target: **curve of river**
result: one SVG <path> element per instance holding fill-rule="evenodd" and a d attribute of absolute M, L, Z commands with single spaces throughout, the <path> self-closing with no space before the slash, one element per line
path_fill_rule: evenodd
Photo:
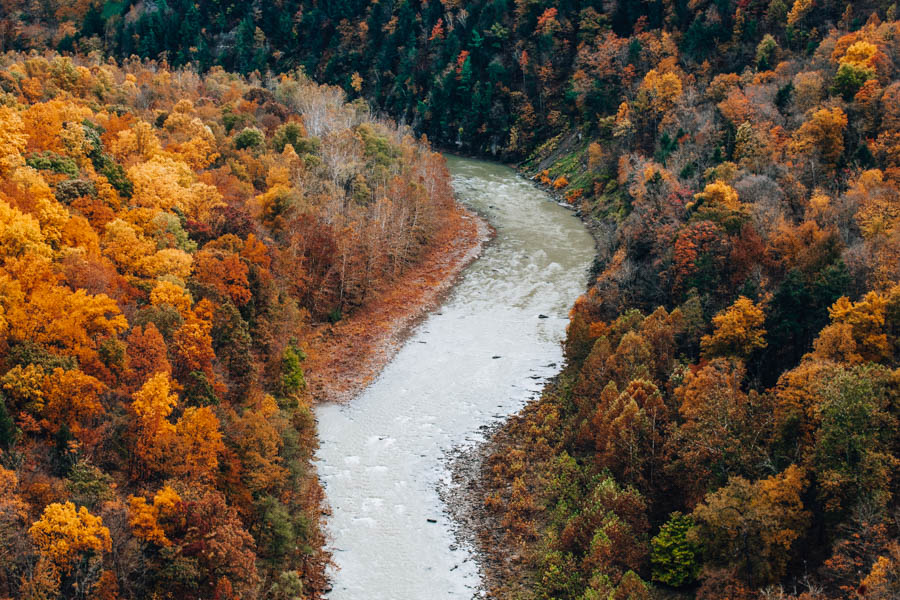
<path fill-rule="evenodd" d="M 471 598 L 479 593 L 480 574 L 471 548 L 458 542 L 437 490 L 451 481 L 445 457 L 453 448 L 482 441 L 479 429 L 519 410 L 543 386 L 543 380 L 556 374 L 562 359 L 561 344 L 570 307 L 585 288 L 594 250 L 593 240 L 578 218 L 504 165 L 447 156 L 456 195 L 462 202 L 488 218 L 498 233 L 479 258 L 466 269 L 442 307 L 423 320 L 375 382 L 348 405 L 324 404 L 316 409 L 321 446 L 317 456 L 318 468 L 333 513 L 328 524 L 336 570 L 331 573 L 333 588 L 328 597 L 335 600 L 420 600 L 436 598 Z"/>

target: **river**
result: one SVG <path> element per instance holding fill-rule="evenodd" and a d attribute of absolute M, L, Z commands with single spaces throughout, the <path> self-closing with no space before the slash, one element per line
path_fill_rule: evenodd
<path fill-rule="evenodd" d="M 451 482 L 446 457 L 453 448 L 482 442 L 478 429 L 516 412 L 543 387 L 543 381 L 557 373 L 562 360 L 561 346 L 570 307 L 585 288 L 594 250 L 593 240 L 574 213 L 557 204 L 509 168 L 497 164 L 447 156 L 458 199 L 487 218 L 497 231 L 496 238 L 486 246 L 482 255 L 467 268 L 442 306 L 422 321 L 374 383 L 348 405 L 324 404 L 316 409 L 321 444 L 316 461 L 332 512 L 327 525 L 336 568 L 331 573 L 333 585 L 329 600 L 421 600 L 439 598 L 471 598 L 479 593 L 480 574 L 472 549 L 454 538 L 453 527 L 437 491 Z"/>

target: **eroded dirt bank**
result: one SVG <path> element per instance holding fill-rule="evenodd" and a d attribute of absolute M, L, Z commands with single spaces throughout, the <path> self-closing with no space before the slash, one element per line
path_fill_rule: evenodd
<path fill-rule="evenodd" d="M 376 377 L 395 354 L 412 327 L 430 310 L 434 309 L 450 289 L 464 268 L 477 258 L 493 231 L 486 221 L 463 205 L 458 204 L 452 221 L 445 224 L 438 240 L 423 260 L 405 273 L 389 289 L 378 291 L 370 301 L 350 318 L 318 328 L 307 341 L 308 357 L 304 364 L 310 393 L 315 402 L 347 402 L 359 394 Z"/>

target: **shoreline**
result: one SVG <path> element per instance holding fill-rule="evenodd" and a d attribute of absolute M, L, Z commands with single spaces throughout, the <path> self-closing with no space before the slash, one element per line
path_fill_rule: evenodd
<path fill-rule="evenodd" d="M 365 390 L 377 378 L 418 324 L 443 302 L 465 268 L 481 255 L 484 246 L 493 239 L 495 232 L 486 217 L 456 200 L 454 215 L 463 227 L 448 223 L 440 235 L 445 237 L 456 228 L 456 234 L 437 243 L 421 262 L 407 272 L 387 290 L 382 291 L 350 318 L 332 325 L 322 325 L 307 339 L 318 360 L 306 361 L 308 392 L 314 403 L 327 402 L 346 404 Z M 444 463 L 452 476 L 452 485 L 441 485 L 437 490 L 452 524 L 453 534 L 458 544 L 468 546 L 481 574 L 480 597 L 490 598 L 504 583 L 519 577 L 524 556 L 516 552 L 503 553 L 496 551 L 504 541 L 505 530 L 500 516 L 486 507 L 484 501 L 491 491 L 487 460 L 499 450 L 514 446 L 514 440 L 510 439 L 509 427 L 541 399 L 542 389 L 518 411 L 497 422 L 483 425 L 475 432 L 484 439 L 470 446 L 455 447 L 445 455 Z M 540 186 L 517 165 L 508 165 L 535 188 L 545 192 L 548 201 L 572 211 L 594 238 L 595 252 L 599 242 L 597 233 L 579 209 L 561 200 L 559 195 Z M 557 375 L 545 381 L 551 386 Z"/>
<path fill-rule="evenodd" d="M 445 512 L 454 524 L 453 532 L 458 544 L 469 546 L 481 573 L 480 598 L 496 598 L 501 591 L 509 592 L 510 588 L 504 589 L 504 585 L 514 585 L 516 591 L 525 593 L 524 580 L 527 548 L 513 548 L 508 546 L 507 530 L 501 514 L 485 505 L 490 494 L 499 490 L 492 481 L 489 461 L 492 456 L 517 448 L 516 428 L 524 422 L 529 410 L 537 406 L 544 394 L 555 386 L 566 365 L 564 360 L 557 374 L 545 381 L 543 388 L 518 411 L 496 422 L 481 426 L 477 432 L 484 439 L 469 446 L 454 447 L 445 457 L 445 464 L 451 476 L 451 483 L 442 485 L 437 491 L 445 505 Z M 559 191 L 541 185 L 520 164 L 508 165 L 534 187 L 546 194 L 548 200 L 573 212 L 594 240 L 594 270 L 600 255 L 604 234 L 598 222 L 582 211 L 581 207 L 569 203 Z M 589 280 L 585 293 L 591 287 Z"/>
<path fill-rule="evenodd" d="M 470 446 L 453 448 L 445 457 L 445 464 L 451 476 L 451 484 L 441 485 L 437 492 L 445 506 L 445 511 L 453 524 L 453 533 L 457 543 L 469 548 L 481 575 L 481 582 L 477 592 L 482 598 L 494 598 L 493 591 L 500 585 L 504 571 L 517 555 L 501 553 L 499 549 L 504 541 L 504 530 L 500 520 L 485 506 L 484 501 L 489 492 L 488 481 L 485 472 L 485 466 L 488 458 L 501 447 L 499 437 L 511 420 L 517 418 L 519 413 L 515 413 L 502 420 L 480 427 L 477 433 L 485 439 Z"/>
<path fill-rule="evenodd" d="M 516 429 L 525 423 L 528 411 L 536 407 L 546 390 L 556 385 L 559 378 L 558 374 L 545 380 L 543 389 L 528 400 L 521 410 L 493 423 L 481 426 L 477 433 L 485 438 L 469 446 L 457 447 L 446 455 L 445 463 L 451 475 L 451 484 L 441 486 L 439 494 L 446 507 L 445 511 L 454 523 L 454 535 L 459 543 L 469 547 L 481 573 L 480 597 L 491 599 L 511 591 L 522 593 L 527 591 L 524 577 L 529 548 L 512 546 L 502 515 L 486 506 L 486 499 L 498 489 L 490 476 L 492 457 L 517 449 Z"/>
<path fill-rule="evenodd" d="M 466 267 L 479 257 L 485 245 L 493 239 L 495 231 L 485 218 L 455 199 L 451 222 L 446 223 L 439 235 L 439 240 L 420 262 L 406 272 L 386 290 L 379 290 L 369 302 L 351 317 L 334 324 L 324 324 L 312 331 L 305 341 L 309 354 L 303 365 L 307 382 L 307 393 L 313 404 L 326 403 L 346 404 L 363 392 L 377 378 L 418 324 L 443 302 Z M 324 571 L 333 550 L 327 544 L 320 549 L 329 557 L 322 563 L 323 591 L 326 595 L 331 589 L 331 581 Z M 331 513 L 330 508 L 324 495 L 320 509 L 320 519 Z M 316 475 L 320 488 L 324 494 L 324 488 Z M 322 594 L 316 593 L 314 598 L 325 598 Z"/>
<path fill-rule="evenodd" d="M 439 239 L 422 260 L 406 272 L 387 289 L 381 290 L 354 315 L 337 323 L 320 325 L 307 340 L 309 357 L 304 363 L 308 392 L 314 404 L 326 402 L 347 403 L 364 391 L 379 375 L 400 348 L 416 325 L 443 301 L 465 268 L 479 257 L 485 244 L 494 236 L 494 230 L 482 216 L 455 200 L 455 209 L 452 214 L 453 221 L 447 223 L 438 235 Z"/>

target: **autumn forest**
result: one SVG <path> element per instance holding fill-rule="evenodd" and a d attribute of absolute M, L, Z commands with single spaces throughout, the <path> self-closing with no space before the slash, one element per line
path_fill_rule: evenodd
<path fill-rule="evenodd" d="M 384 1 L 0 0 L 0 573 L 0 598 L 217 598 L 316 599 L 329 589 L 328 503 L 313 462 L 318 443 L 314 407 L 384 365 L 375 358 L 390 315 L 419 305 L 438 281 L 451 282 L 477 238 L 473 216 L 457 202 L 442 151 L 510 163 L 551 198 L 575 210 L 597 243 L 589 286 L 571 309 L 559 372 L 532 402 L 490 434 L 479 465 L 476 545 L 488 597 L 509 599 L 892 600 L 900 598 L 900 16 L 893 2 L 817 0 L 408 0 Z"/>

